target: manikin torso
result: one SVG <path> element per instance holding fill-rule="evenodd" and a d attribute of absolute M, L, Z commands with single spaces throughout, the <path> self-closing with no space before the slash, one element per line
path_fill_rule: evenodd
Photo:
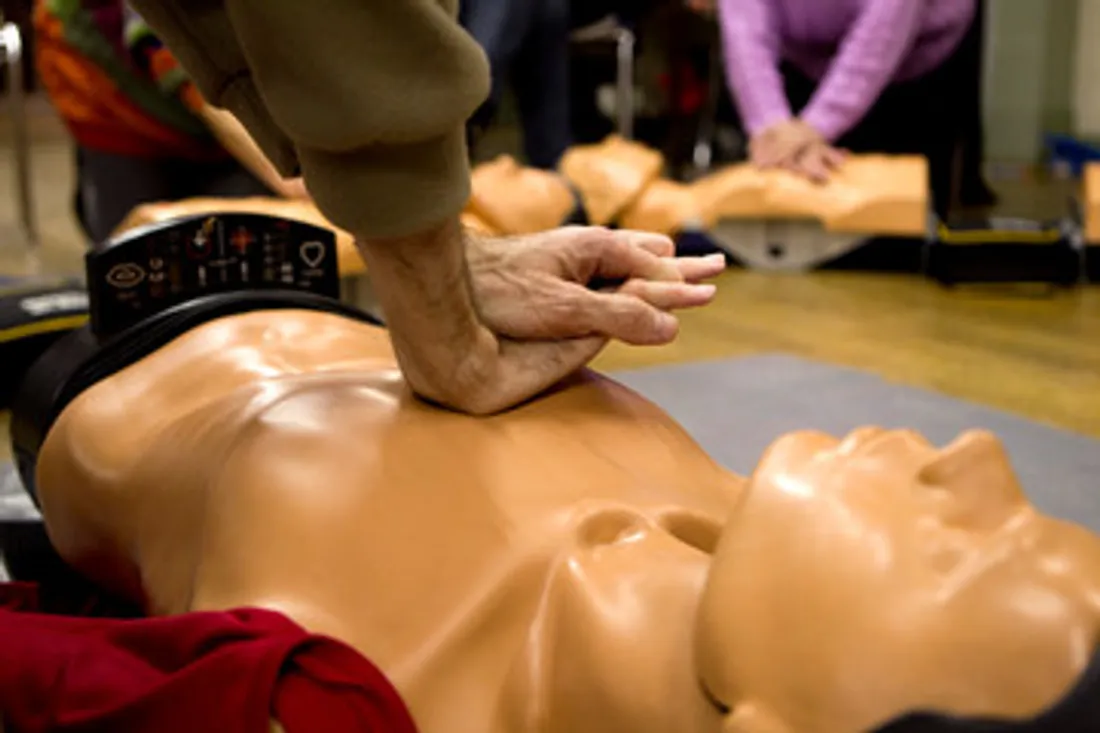
<path fill-rule="evenodd" d="M 353 645 L 390 675 L 423 731 L 619 731 L 715 730 L 720 717 L 698 687 L 690 664 L 692 624 L 709 557 L 690 543 L 713 544 L 741 481 L 715 465 L 665 413 L 610 381 L 592 376 L 505 417 L 474 421 L 409 399 L 382 330 L 325 314 L 276 312 L 247 315 L 202 327 L 80 397 L 51 432 L 39 475 L 44 512 L 57 547 L 99 580 L 144 596 L 153 614 L 253 606 L 277 608 L 315 632 L 331 634 Z M 591 714 L 596 710 L 621 710 L 619 720 Z"/>
<path fill-rule="evenodd" d="M 390 675 L 424 733 L 616 733 L 861 733 L 922 705 L 960 714 L 1031 715 L 1057 700 L 1086 666 L 1100 627 L 1100 540 L 1082 530 L 1041 517 L 1022 500 L 990 439 L 972 435 L 942 454 L 912 435 L 861 433 L 843 443 L 814 433 L 790 436 L 769 452 L 751 485 L 715 465 L 666 413 L 612 381 L 589 374 L 503 416 L 473 420 L 411 400 L 398 376 L 384 331 L 333 315 L 277 310 L 207 323 L 85 392 L 62 413 L 40 454 L 39 489 L 51 536 L 64 557 L 95 579 L 143 601 L 154 615 L 259 605 L 281 611 L 307 628 L 349 642 Z M 964 496 L 975 483 L 993 488 L 961 505 L 934 498 L 945 491 Z M 979 628 L 992 629 L 968 646 L 957 642 Z M 1045 604 L 1038 616 L 1026 603 L 1039 595 Z M 1005 645 L 1003 638 L 1031 639 L 1029 644 Z M 875 696 L 858 692 L 873 680 Z"/>

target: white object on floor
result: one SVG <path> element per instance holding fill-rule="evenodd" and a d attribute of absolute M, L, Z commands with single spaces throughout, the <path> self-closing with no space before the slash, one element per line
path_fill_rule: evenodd
<path fill-rule="evenodd" d="M 744 220 L 729 219 L 720 221 L 708 233 L 716 245 L 742 262 L 749 269 L 776 272 L 805 272 L 825 264 L 863 245 L 869 239 L 864 235 L 826 232 L 819 222 L 811 220 Z"/>

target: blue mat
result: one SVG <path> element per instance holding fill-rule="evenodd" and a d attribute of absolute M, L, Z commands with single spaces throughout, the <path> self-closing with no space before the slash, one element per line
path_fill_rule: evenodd
<path fill-rule="evenodd" d="M 614 373 L 614 377 L 662 406 L 687 429 L 716 460 L 739 473 L 749 473 L 770 442 L 787 431 L 816 428 L 839 436 L 861 425 L 914 428 L 936 444 L 945 444 L 967 428 L 984 428 L 995 432 L 1004 442 L 1026 492 L 1038 507 L 1051 515 L 1073 520 L 1100 533 L 1100 441 L 929 391 L 890 383 L 872 374 L 783 355 L 761 356 Z"/>

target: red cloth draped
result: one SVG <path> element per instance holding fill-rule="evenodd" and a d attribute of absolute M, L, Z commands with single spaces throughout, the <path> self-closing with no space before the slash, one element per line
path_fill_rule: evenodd
<path fill-rule="evenodd" d="M 349 647 L 330 638 L 312 635 L 279 613 L 257 609 L 194 613 L 160 618 L 121 619 L 66 616 L 43 612 L 34 585 L 0 583 L 0 712 L 8 733 L 110 731 L 117 733 L 152 731 L 159 733 L 267 733 L 274 718 L 287 733 L 330 731 L 337 733 L 415 733 L 415 724 L 395 689 L 375 666 Z"/>

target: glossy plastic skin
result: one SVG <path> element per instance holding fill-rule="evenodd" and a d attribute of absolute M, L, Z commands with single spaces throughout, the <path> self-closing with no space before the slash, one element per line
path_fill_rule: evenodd
<path fill-rule="evenodd" d="M 281 311 L 246 314 L 208 323 L 86 391 L 65 409 L 43 446 L 37 479 L 49 532 L 61 554 L 90 577 L 143 601 L 154 615 L 257 605 L 282 611 L 306 627 L 348 641 L 392 678 L 424 733 L 476 730 L 491 733 L 865 733 L 912 709 L 1026 716 L 1058 701 L 1085 668 L 1100 630 L 1100 538 L 1039 515 L 1024 499 L 995 439 L 970 433 L 942 452 L 909 433 L 860 431 L 842 442 L 816 433 L 788 434 L 769 450 L 749 483 L 717 466 L 665 412 L 609 379 L 588 373 L 513 411 L 482 420 L 445 412 L 409 398 L 382 330 L 328 314 Z"/>
<path fill-rule="evenodd" d="M 590 222 L 596 225 L 606 225 L 612 223 L 620 213 L 632 205 L 648 186 L 660 177 L 665 161 L 660 153 L 641 144 L 613 135 L 597 144 L 574 146 L 564 154 L 559 165 L 561 172 L 579 191 Z"/>
<path fill-rule="evenodd" d="M 638 143 L 613 136 L 598 144 L 573 147 L 562 159 L 561 172 L 565 180 L 545 172 L 522 168 L 506 156 L 475 170 L 472 212 L 481 214 L 492 201 L 495 211 L 508 212 L 513 218 L 481 216 L 504 233 L 526 233 L 559 224 L 573 208 L 566 180 L 578 191 L 591 223 L 599 225 L 617 224 L 623 227 L 672 235 L 686 228 L 709 229 L 723 219 L 809 219 L 819 221 L 827 231 L 861 234 L 924 236 L 928 223 L 928 174 L 926 161 L 919 156 L 851 155 L 824 185 L 783 170 L 762 171 L 747 163 L 723 167 L 689 185 L 658 178 L 664 163 L 660 154 Z"/>
<path fill-rule="evenodd" d="M 781 170 L 761 171 L 747 164 L 734 165 L 719 170 L 693 183 L 690 188 L 701 212 L 701 218 L 707 228 L 723 218 L 752 219 L 811 219 L 819 221 L 828 232 L 924 236 L 928 227 L 928 161 L 918 156 L 853 155 L 848 157 L 824 184 L 817 184 L 803 177 Z"/>
<path fill-rule="evenodd" d="M 1081 193 L 1081 213 L 1083 220 L 1085 241 L 1092 244 L 1100 244 L 1100 162 L 1085 163 L 1082 179 L 1083 179 Z"/>
<path fill-rule="evenodd" d="M 560 226 L 569 216 L 577 205 L 573 194 L 562 176 L 554 172 L 521 166 L 510 156 L 502 155 L 494 160 L 475 167 L 471 178 L 472 194 L 465 213 L 477 217 L 498 232 L 519 235 L 544 231 Z"/>

